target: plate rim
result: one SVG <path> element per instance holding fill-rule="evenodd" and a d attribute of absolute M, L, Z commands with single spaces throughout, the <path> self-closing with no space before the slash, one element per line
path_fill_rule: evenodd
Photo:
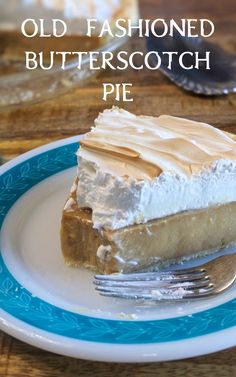
<path fill-rule="evenodd" d="M 180 360 L 201 356 L 224 350 L 229 348 L 235 346 L 235 342 L 236 326 L 233 331 L 232 333 L 232 328 L 208 335 L 200 336 L 195 338 L 178 341 L 163 343 L 142 344 L 132 345 L 101 343 L 74 340 L 63 336 L 53 334 L 49 337 L 46 335 L 49 333 L 39 329 L 25 323 L 10 315 L 6 316 L 0 308 L 0 329 L 4 331 L 8 334 L 30 345 L 59 355 L 95 361 L 107 362 L 130 363 L 137 363 L 158 362 Z M 223 342 L 220 344 L 216 342 L 220 334 Z"/>
<path fill-rule="evenodd" d="M 233 346 L 236 342 L 230 335 L 236 334 L 236 326 L 232 325 L 224 329 L 220 329 L 206 334 L 173 341 L 145 343 L 133 343 L 129 344 L 125 343 L 118 344 L 112 343 L 87 341 L 79 339 L 75 339 L 76 343 L 89 343 L 91 350 L 91 343 L 101 346 L 109 346 L 104 359 L 103 355 L 93 355 L 88 351 L 87 358 L 85 353 L 82 357 L 84 358 L 103 361 L 111 361 L 128 362 L 126 361 L 137 362 L 152 361 L 158 361 L 171 360 L 201 355 L 204 354 Z M 73 353 L 71 349 L 67 355 L 67 349 L 54 344 L 54 348 L 48 347 L 47 341 L 51 344 L 52 338 L 52 334 L 60 339 L 68 339 L 72 341 L 69 337 L 54 334 L 48 331 L 46 332 L 38 327 L 29 325 L 28 323 L 20 320 L 0 308 L 0 327 L 11 335 L 44 349 L 69 356 L 80 357 L 82 351 Z M 33 157 L 40 155 L 51 150 L 73 144 L 81 139 L 84 135 L 79 135 L 56 141 L 50 143 L 36 148 L 19 156 L 0 167 L 0 175 L 7 172 L 21 163 L 26 161 Z M 215 341 L 212 347 L 206 341 L 207 347 L 200 346 L 200 351 L 196 351 L 196 346 L 189 347 L 189 344 L 194 338 L 196 345 L 200 339 L 207 337 L 208 339 L 218 337 L 217 334 L 224 332 L 225 334 L 231 331 L 227 336 L 227 341 L 220 344 Z M 153 349 L 162 347 L 163 351 L 166 347 L 164 346 L 169 344 L 169 351 L 171 344 L 182 342 L 182 347 L 187 340 L 187 345 L 185 349 L 185 353 L 181 353 L 180 357 L 168 352 L 163 354 L 159 349 L 157 353 L 153 352 L 151 356 L 148 350 L 149 346 Z M 122 348 L 122 358 L 118 355 L 114 355 L 114 347 Z M 19 331 L 13 325 L 13 319 L 18 320 L 21 327 Z M 42 332 L 40 342 L 31 343 L 32 339 L 37 339 L 37 333 Z M 130 353 L 130 347 L 139 348 L 133 357 Z M 29 330 L 24 330 L 24 337 L 22 331 L 25 326 L 29 326 Z M 138 322 L 150 322 L 148 321 L 135 321 Z M 44 334 L 50 334 L 49 338 Z M 126 347 L 129 351 L 127 356 Z M 130 322 L 128 321 L 119 321 L 120 322 Z M 111 348 L 111 354 L 108 352 Z M 145 354 L 145 347 L 147 350 Z M 30 189 L 28 188 L 26 192 Z"/>

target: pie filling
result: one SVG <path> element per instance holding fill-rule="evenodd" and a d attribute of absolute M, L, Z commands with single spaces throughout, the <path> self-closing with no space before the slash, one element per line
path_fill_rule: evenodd
<path fill-rule="evenodd" d="M 208 208 L 203 210 L 187 211 L 156 220 L 152 220 L 144 224 L 138 224 L 116 230 L 98 230 L 93 227 L 91 208 L 79 208 L 72 193 L 63 212 L 61 231 L 61 245 L 66 264 L 73 266 L 84 266 L 103 273 L 128 272 L 175 262 L 196 257 L 202 255 L 209 254 L 236 242 L 236 202 Z"/>

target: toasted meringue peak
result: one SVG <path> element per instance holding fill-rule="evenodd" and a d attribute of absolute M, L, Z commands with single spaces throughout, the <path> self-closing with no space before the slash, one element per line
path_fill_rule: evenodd
<path fill-rule="evenodd" d="M 229 136 L 223 132 L 207 124 L 171 116 L 164 115 L 157 117 L 141 116 L 137 116 L 114 106 L 111 110 L 106 110 L 98 116 L 95 122 L 95 126 L 90 133 L 87 134 L 81 145 L 82 146 L 80 154 L 83 156 L 83 151 L 87 149 L 92 160 L 98 159 L 101 164 L 104 159 L 103 154 L 106 154 L 106 162 L 104 162 L 104 169 L 115 175 L 128 176 L 139 179 L 143 179 L 148 177 L 152 179 L 163 172 L 174 172 L 178 174 L 191 175 L 199 172 L 214 161 L 224 158 L 225 159 L 236 160 L 236 142 Z M 116 170 L 119 162 L 121 168 Z"/>

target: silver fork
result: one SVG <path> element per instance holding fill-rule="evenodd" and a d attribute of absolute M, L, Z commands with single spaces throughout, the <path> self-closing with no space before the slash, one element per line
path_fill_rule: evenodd
<path fill-rule="evenodd" d="M 218 294 L 231 286 L 236 278 L 236 254 L 231 254 L 218 257 L 208 262 L 196 267 L 176 270 L 124 274 L 96 275 L 94 283 L 98 292 L 104 296 L 114 297 L 128 299 L 141 299 L 154 301 L 165 300 L 175 300 L 199 298 L 207 297 Z"/>

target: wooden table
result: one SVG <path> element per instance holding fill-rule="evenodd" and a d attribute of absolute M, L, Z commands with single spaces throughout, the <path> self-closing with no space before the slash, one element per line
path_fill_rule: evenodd
<path fill-rule="evenodd" d="M 172 84 L 161 73 L 145 70 L 141 71 L 130 71 L 120 71 L 112 72 L 108 70 L 97 78 L 93 79 L 86 87 L 77 89 L 65 95 L 50 101 L 0 114 L 0 154 L 7 160 L 12 158 L 28 150 L 50 141 L 85 132 L 89 130 L 93 120 L 101 109 L 112 106 L 112 101 L 102 102 L 102 82 L 129 82 L 133 83 L 134 102 L 122 104 L 115 103 L 139 114 L 159 115 L 163 113 L 186 117 L 207 122 L 225 130 L 236 133 L 236 95 L 218 98 L 205 98 L 188 94 Z M 12 338 L 4 333 L 0 333 L 0 377 L 48 376 L 61 376 L 65 377 L 80 376 L 124 376 L 128 377 L 155 376 L 218 376 L 231 377 L 236 376 L 236 348 L 220 352 L 216 354 L 183 361 L 139 365 L 99 363 L 73 359 L 52 354 L 37 349 Z M 209 18 L 215 22 L 216 29 L 214 38 L 220 43 L 230 50 L 236 52 L 235 30 L 236 22 L 236 5 L 235 0 L 209 0 L 205 1 L 193 0 L 174 0 L 168 2 L 164 0 L 141 0 L 141 6 L 142 16 L 148 18 L 176 17 Z M 136 49 L 144 48 L 144 41 L 132 40 L 129 48 Z"/>

